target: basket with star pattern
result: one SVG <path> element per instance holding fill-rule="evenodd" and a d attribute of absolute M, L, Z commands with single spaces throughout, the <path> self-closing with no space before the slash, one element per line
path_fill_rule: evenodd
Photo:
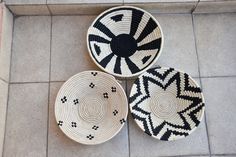
<path fill-rule="evenodd" d="M 160 67 L 150 69 L 146 72 L 139 76 L 134 83 L 131 90 L 129 98 L 129 104 L 131 113 L 135 121 L 142 130 L 149 135 L 155 138 L 162 140 L 168 141 L 180 139 L 185 137 L 192 133 L 197 127 L 203 118 L 205 108 L 203 95 L 201 89 L 193 79 L 187 74 L 183 72 L 178 71 L 172 68 L 164 68 Z"/>

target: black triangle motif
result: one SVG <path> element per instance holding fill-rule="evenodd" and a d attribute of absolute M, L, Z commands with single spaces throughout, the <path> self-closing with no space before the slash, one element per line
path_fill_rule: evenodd
<path fill-rule="evenodd" d="M 143 65 L 144 64 L 150 59 L 151 55 L 147 56 L 145 56 L 142 60 Z"/>
<path fill-rule="evenodd" d="M 110 18 L 116 22 L 118 22 L 122 20 L 123 14 L 120 14 L 118 15 L 113 16 Z"/>
<path fill-rule="evenodd" d="M 98 45 L 94 44 L 94 47 L 97 54 L 99 56 L 101 52 L 100 47 Z"/>

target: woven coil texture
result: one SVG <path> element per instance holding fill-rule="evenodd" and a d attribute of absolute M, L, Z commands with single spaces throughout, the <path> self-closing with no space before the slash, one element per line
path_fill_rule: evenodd
<path fill-rule="evenodd" d="M 145 11 L 139 8 L 127 6 L 122 6 L 109 9 L 98 16 L 89 28 L 87 34 L 87 44 L 90 55 L 96 64 L 103 70 L 113 75 L 120 77 L 132 77 L 136 76 L 140 74 L 152 66 L 157 60 L 160 55 L 163 46 L 163 34 L 160 25 L 156 19 L 152 15 Z"/>
<path fill-rule="evenodd" d="M 128 104 L 126 96 L 124 91 L 121 85 L 116 81 L 114 77 L 105 73 L 97 71 L 85 71 L 75 75 L 65 82 L 59 91 L 56 99 L 55 106 L 55 114 L 58 125 L 63 132 L 70 138 L 80 143 L 90 145 L 102 143 L 110 139 L 116 135 L 120 131 L 124 124 L 126 120 L 128 111 Z"/>
<path fill-rule="evenodd" d="M 203 117 L 205 108 L 203 95 L 201 89 L 193 79 L 187 74 L 183 72 L 170 68 L 158 67 L 160 68 L 153 68 L 148 70 L 140 76 L 133 84 L 129 98 L 129 104 L 131 113 L 134 119 L 138 125 L 144 132 L 153 137 L 162 140 L 168 141 L 180 139 L 185 137 L 192 133 L 197 127 L 201 121 Z"/>

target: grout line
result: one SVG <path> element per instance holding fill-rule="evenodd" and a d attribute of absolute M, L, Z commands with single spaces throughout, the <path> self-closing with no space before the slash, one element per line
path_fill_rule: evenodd
<path fill-rule="evenodd" d="M 10 9 L 8 5 L 7 6 L 5 2 L 4 6 L 10 11 L 14 18 L 15 15 L 16 17 L 15 13 L 13 13 L 11 9 Z"/>
<path fill-rule="evenodd" d="M 166 12 L 158 12 L 147 10 L 148 12 L 152 14 L 165 15 L 188 15 L 192 13 L 190 12 L 168 12 L 170 13 Z"/>
<path fill-rule="evenodd" d="M 60 83 L 67 82 L 63 80 L 61 81 L 44 81 L 30 82 L 9 82 L 9 84 L 27 84 L 40 83 L 58 83 L 56 82 Z"/>
<path fill-rule="evenodd" d="M 4 130 L 3 145 L 2 156 L 4 156 L 5 149 L 6 139 L 6 133 L 7 129 L 6 131 L 7 123 L 8 111 L 10 92 L 10 83 L 8 83 L 8 89 L 7 102 L 5 115 L 6 113 L 5 118 L 5 126 Z M 12 33 L 11 49 L 10 51 L 11 51 L 10 57 L 10 61 L 9 74 L 9 82 L 11 79 L 11 74 L 12 64 L 13 44 L 14 35 L 15 27 L 15 16 L 13 16 L 13 20 Z"/>
<path fill-rule="evenodd" d="M 54 14 L 51 16 L 98 16 L 100 13 L 96 14 Z"/>
<path fill-rule="evenodd" d="M 40 3 L 42 4 L 36 3 L 38 4 L 29 3 L 15 4 L 14 3 L 12 4 L 6 3 L 8 4 L 4 4 L 9 7 L 14 6 L 12 7 L 17 6 L 17 7 L 20 6 L 45 6 L 46 3 Z"/>
<path fill-rule="evenodd" d="M 31 82 L 10 82 L 10 84 L 27 84 L 40 83 L 50 83 L 50 81 L 40 81 L 36 82 L 38 81 L 34 82 L 35 81 Z"/>
<path fill-rule="evenodd" d="M 230 154 L 213 154 L 211 155 L 218 156 L 236 156 L 236 153 L 230 153 L 232 154 L 228 153 Z"/>
<path fill-rule="evenodd" d="M 162 157 L 187 157 L 192 156 L 196 157 L 205 156 L 209 156 L 209 154 L 189 154 L 187 155 L 178 155 L 164 156 L 159 156 Z"/>
<path fill-rule="evenodd" d="M 45 4 L 52 5 L 62 5 L 60 6 L 67 5 L 84 5 L 95 6 L 100 4 L 105 5 L 119 5 L 123 3 L 124 1 L 124 0 L 121 2 L 115 2 L 105 3 L 107 2 L 103 3 L 88 3 L 84 2 L 70 3 L 48 3 L 48 1 L 46 0 L 46 3 L 34 3 L 36 4 L 30 3 L 17 3 L 19 4 L 11 3 L 4 4 L 7 6 L 44 6 Z M 191 4 L 192 2 L 153 2 L 149 1 L 151 2 L 126 2 L 127 5 L 146 5 L 151 4 L 149 5 L 157 4 L 161 4 L 165 3 L 170 4 L 179 4 L 177 3 L 185 4 L 189 4 L 189 3 Z M 230 0 L 220 0 L 223 1 L 232 1 Z M 200 0 L 197 1 L 200 2 Z"/>
<path fill-rule="evenodd" d="M 49 6 L 48 5 L 47 3 L 46 5 L 48 10 L 51 17 L 53 15 L 51 10 Z"/>
<path fill-rule="evenodd" d="M 28 14 L 30 15 L 16 15 L 16 17 L 23 17 L 28 16 L 26 17 L 30 16 L 34 16 L 32 17 L 37 16 L 98 16 L 98 14 L 59 14 L 45 15 L 40 14 L 34 15 L 36 14 L 32 15 Z"/>
<path fill-rule="evenodd" d="M 51 16 L 98 16 L 99 12 L 98 14 L 57 14 Z M 173 14 L 177 15 L 175 14 L 179 15 L 177 14 L 184 15 L 182 14 L 186 15 L 185 14 L 189 15 L 190 13 L 189 12 L 179 13 L 170 13 L 156 12 L 148 11 L 152 14 L 156 14 L 167 15 L 173 15 Z M 32 16 L 43 16 L 41 15 L 29 15 Z M 30 16 L 28 15 L 20 15 L 23 16 Z"/>
<path fill-rule="evenodd" d="M 205 156 L 209 156 L 209 154 L 188 154 L 186 155 L 179 155 L 165 156 L 159 156 L 162 157 L 187 157 L 191 156 L 196 157 Z M 229 156 L 233 156 L 236 155 L 236 153 L 232 153 L 234 154 L 213 154 L 211 155 L 218 156 L 227 156 L 225 157 Z"/>
<path fill-rule="evenodd" d="M 107 7 L 120 6 L 125 4 L 125 1 L 125 0 L 120 1 L 122 2 L 108 3 L 50 3 L 46 2 L 47 5 L 63 6 L 75 6 L 73 5 L 80 6 L 87 6 L 91 7 L 89 6 L 105 5 L 105 7 L 109 6 Z M 25 4 L 23 4 L 11 4 L 8 6 L 21 6 Z M 44 4 L 27 4 L 27 6 L 42 5 L 46 5 Z M 137 6 L 137 3 L 130 3 L 126 3 L 127 5 L 131 5 L 131 6 L 136 4 Z M 142 3 L 138 3 L 139 4 L 152 4 L 153 2 L 148 3 L 146 2 Z"/>
<path fill-rule="evenodd" d="M 35 14 L 33 15 L 29 15 L 31 14 L 27 15 L 14 15 L 17 17 L 32 16 L 98 16 L 99 12 L 98 14 L 59 14 L 45 15 L 39 14 L 35 15 Z M 170 13 L 156 12 L 148 11 L 152 14 L 156 14 L 165 15 L 173 15 L 173 14 L 177 15 L 175 14 L 180 15 L 187 15 L 192 14 L 188 12 L 180 13 Z"/>
<path fill-rule="evenodd" d="M 232 76 L 232 78 L 236 77 L 236 75 L 232 75 L 230 76 L 202 76 L 200 77 L 204 79 L 205 78 L 231 78 Z"/>
<path fill-rule="evenodd" d="M 203 86 L 201 78 L 200 63 L 198 51 L 197 46 L 196 36 L 195 27 L 193 14 L 191 14 L 192 20 L 193 33 L 194 37 L 195 47 L 197 59 L 198 65 L 198 71 L 200 79 L 200 85 L 202 89 L 203 92 Z M 210 140 L 208 127 L 207 123 L 207 119 L 206 110 L 205 111 L 204 116 L 206 131 L 208 144 L 208 148 L 210 157 L 211 157 L 211 151 Z"/>
<path fill-rule="evenodd" d="M 192 24 L 193 31 L 194 43 L 197 60 L 198 68 L 198 73 L 199 77 L 201 77 L 200 64 L 198 52 L 197 46 L 196 35 L 194 23 L 193 14 L 191 14 Z M 201 83 L 201 80 L 200 81 Z"/>
<path fill-rule="evenodd" d="M 65 80 L 61 81 L 50 81 L 50 83 L 63 83 L 67 81 Z"/>
<path fill-rule="evenodd" d="M 205 113 L 204 117 L 206 130 L 207 137 L 208 143 L 208 148 L 210 155 L 209 153 L 210 157 L 211 157 L 211 151 L 210 140 L 209 133 L 208 129 L 209 131 L 207 121 L 206 109 L 205 111 L 204 115 Z M 201 87 L 203 91 L 202 83 L 201 83 Z M 201 82 L 201 78 L 200 81 Z"/>
<path fill-rule="evenodd" d="M 50 14 L 50 16 L 52 16 L 52 12 L 49 6 L 48 5 L 48 0 L 46 0 L 46 6 Z"/>
<path fill-rule="evenodd" d="M 129 123 L 129 102 L 128 104 L 128 108 L 127 121 L 127 126 L 128 140 L 128 149 L 129 157 L 131 156 L 130 149 L 130 136 Z M 126 82 L 125 87 L 126 91 L 125 89 L 127 100 L 128 98 L 128 93 L 127 95 L 128 91 L 127 86 L 128 88 L 127 83 L 128 85 L 127 79 L 125 79 Z"/>
<path fill-rule="evenodd" d="M 6 143 L 6 138 L 7 124 L 7 119 L 8 115 L 7 117 L 8 113 L 9 100 L 10 96 L 9 97 L 10 93 L 10 84 L 8 84 L 8 89 L 7 102 L 5 116 L 5 122 L 4 135 L 3 144 L 2 153 L 2 157 L 4 156 L 5 149 Z"/>
<path fill-rule="evenodd" d="M 49 112 L 50 98 L 50 86 L 51 88 L 50 83 L 48 83 L 48 102 L 47 106 L 48 104 L 47 111 L 47 129 L 46 144 L 46 157 L 48 157 L 48 148 L 49 134 Z"/>
<path fill-rule="evenodd" d="M 191 14 L 193 14 L 193 13 L 196 9 L 198 6 L 200 2 L 200 0 L 198 0 L 198 1 L 193 9 L 192 8 Z"/>
<path fill-rule="evenodd" d="M 61 83 L 66 82 L 68 80 L 64 80 L 60 81 L 50 81 L 50 83 L 58 83 L 56 82 Z"/>
<path fill-rule="evenodd" d="M 211 15 L 220 14 L 235 14 L 236 12 L 232 12 L 228 11 L 230 12 L 195 12 L 192 14 L 199 15 L 206 15 L 213 14 Z"/>
<path fill-rule="evenodd" d="M 49 113 L 50 97 L 50 92 L 51 82 L 50 84 L 51 76 L 51 60 L 52 44 L 52 16 L 51 16 L 50 31 L 50 48 L 49 63 L 49 77 L 48 92 L 48 104 L 47 119 L 47 139 L 46 143 L 47 141 L 46 146 L 46 157 L 48 157 L 48 149 L 49 133 Z"/>
<path fill-rule="evenodd" d="M 10 63 L 9 67 L 8 71 L 9 69 L 8 76 L 9 76 L 8 81 L 2 78 L 0 78 L 0 80 L 4 81 L 4 82 L 9 84 L 10 80 L 11 66 L 12 51 L 13 47 L 12 49 L 13 45 L 13 32 L 14 28 L 15 16 L 12 12 L 5 4 L 6 3 L 2 4 L 5 6 L 3 7 L 6 7 L 8 11 L 12 14 L 13 20 L 12 25 L 13 23 L 12 28 L 12 36 L 11 43 L 11 47 L 10 54 L 11 52 L 10 57 Z"/>

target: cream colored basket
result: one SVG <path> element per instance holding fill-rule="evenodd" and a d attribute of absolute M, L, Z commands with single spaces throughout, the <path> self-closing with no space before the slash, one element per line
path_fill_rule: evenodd
<path fill-rule="evenodd" d="M 129 99 L 129 103 L 132 116 L 138 125 L 144 132 L 153 137 L 162 140 L 168 141 L 180 139 L 185 137 L 192 133 L 197 127 L 201 121 L 203 117 L 205 108 L 203 95 L 200 88 L 194 80 L 187 74 L 183 72 L 178 71 L 172 68 L 154 68 L 148 70 L 140 76 L 135 82 L 132 87 Z"/>
<path fill-rule="evenodd" d="M 126 120 L 128 111 L 128 105 L 126 96 L 124 91 L 121 85 L 116 81 L 114 77 L 105 73 L 97 71 L 86 71 L 77 74 L 72 77 L 66 82 L 63 85 L 58 93 L 55 104 L 55 114 L 58 125 L 63 132 L 70 138 L 80 143 L 90 145 L 102 143 L 110 139 L 116 135 L 120 131 L 124 124 Z"/>
<path fill-rule="evenodd" d="M 107 10 L 99 15 L 94 21 L 89 28 L 87 34 L 87 45 L 90 55 L 95 63 L 103 70 L 113 75 L 120 77 L 134 77 L 142 73 L 153 65 L 157 60 L 161 53 L 163 45 L 163 34 L 160 25 L 156 19 L 149 13 L 142 9 L 136 7 L 126 6 L 119 6 Z"/>

